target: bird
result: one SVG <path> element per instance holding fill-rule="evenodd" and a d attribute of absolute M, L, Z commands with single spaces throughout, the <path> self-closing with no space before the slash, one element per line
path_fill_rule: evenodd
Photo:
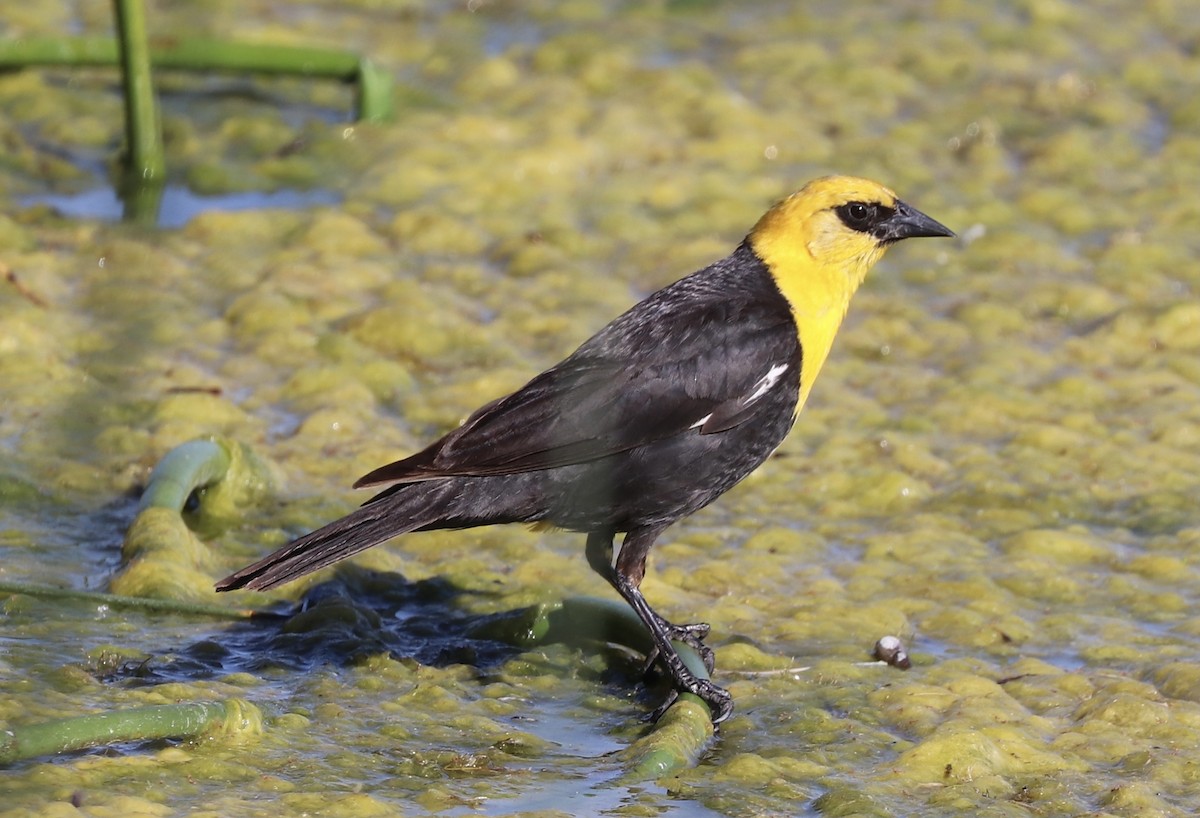
<path fill-rule="evenodd" d="M 657 718 L 683 690 L 707 703 L 714 726 L 728 718 L 734 706 L 730 692 L 687 668 L 672 640 L 695 647 L 711 674 L 715 664 L 707 623 L 675 625 L 654 611 L 640 590 L 651 548 L 669 526 L 708 505 L 760 466 L 785 439 L 806 401 L 855 292 L 890 245 L 912 237 L 954 237 L 953 231 L 903 201 L 880 183 L 851 176 L 829 176 L 815 179 L 768 210 L 731 254 L 650 294 L 589 338 L 567 357 L 510 394 L 485 404 L 449 433 L 413 455 L 377 468 L 359 479 L 354 488 L 386 486 L 353 512 L 293 541 L 216 583 L 216 591 L 273 588 L 408 532 L 514 523 L 548 526 L 586 534 L 585 559 L 635 611 L 653 638 L 649 662 L 660 661 L 673 684 Z"/>

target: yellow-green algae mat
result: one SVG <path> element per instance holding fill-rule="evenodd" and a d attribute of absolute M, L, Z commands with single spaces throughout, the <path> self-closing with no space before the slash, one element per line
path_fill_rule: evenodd
<path fill-rule="evenodd" d="M 811 176 L 838 170 L 875 177 L 961 233 L 958 245 L 897 247 L 866 283 L 792 438 L 756 477 L 674 530 L 653 556 L 646 594 L 672 620 L 706 619 L 737 709 L 695 767 L 652 785 L 599 787 L 620 774 L 614 755 L 641 735 L 635 676 L 613 655 L 552 645 L 515 655 L 482 677 L 468 654 L 437 666 L 370 655 L 355 663 L 157 679 L 175 653 L 221 662 L 227 623 L 7 595 L 0 634 L 0 722 L 6 725 L 180 702 L 252 700 L 268 715 L 268 729 L 243 741 L 165 741 L 0 771 L 1 815 L 547 813 L 688 815 L 1190 815 L 1199 811 L 1200 393 L 1200 59 L 1195 2 L 883 3 L 596 2 L 329 4 L 263 2 L 160 4 L 151 23 L 159 32 L 245 32 L 259 42 L 315 43 L 367 53 L 405 85 L 391 126 L 351 126 L 344 91 L 293 81 L 256 81 L 253 97 L 170 78 L 162 91 L 170 166 L 201 193 L 316 186 L 336 190 L 343 206 L 306 212 L 206 213 L 179 231 L 149 233 L 20 208 L 21 195 L 96 186 L 90 162 L 114 153 L 122 120 L 110 76 L 33 71 L 0 75 L 0 264 L 0 569 L 5 580 L 82 589 L 106 588 L 149 469 L 178 443 L 215 434 L 246 442 L 275 464 L 288 483 L 228 519 L 197 521 L 218 575 L 361 501 L 344 487 L 360 473 L 415 450 L 481 404 L 543 369 L 644 293 L 729 251 L 768 204 Z M 457 603 L 479 616 L 599 591 L 576 536 L 509 529 L 413 536 L 364 556 L 338 582 L 447 577 L 468 591 Z M 108 7 L 40 1 L 5 8 L 6 36 L 106 35 Z M 908 673 L 857 665 L 883 632 L 909 638 L 915 665 Z M 249 595 L 221 605 L 259 608 L 269 600 Z M 362 610 L 343 604 L 346 634 Z M 262 94 L 302 112 L 269 109 Z"/>

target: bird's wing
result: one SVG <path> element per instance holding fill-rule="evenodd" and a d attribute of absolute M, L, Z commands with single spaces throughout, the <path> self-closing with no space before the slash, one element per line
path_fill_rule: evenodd
<path fill-rule="evenodd" d="M 671 329 L 647 329 L 647 339 L 622 335 L 620 343 L 606 343 L 600 335 L 558 365 L 534 378 L 518 391 L 482 407 L 460 427 L 415 456 L 379 468 L 357 481 L 356 487 L 447 476 L 512 474 L 582 463 L 693 430 L 697 434 L 714 434 L 734 427 L 753 417 L 764 396 L 776 388 L 794 388 L 799 379 L 800 356 L 794 331 L 779 332 L 777 318 L 736 315 L 733 320 L 713 321 L 672 316 L 671 325 L 691 327 L 685 334 L 673 335 Z"/>

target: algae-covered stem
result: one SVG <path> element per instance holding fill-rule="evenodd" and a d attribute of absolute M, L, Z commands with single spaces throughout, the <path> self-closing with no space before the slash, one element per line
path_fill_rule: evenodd
<path fill-rule="evenodd" d="M 166 454 L 154 468 L 147 486 L 139 501 L 139 511 L 153 507 L 166 508 L 177 512 L 182 510 L 193 491 L 221 480 L 229 469 L 231 459 L 228 449 L 214 440 L 198 439 L 181 444 Z"/>
<path fill-rule="evenodd" d="M 10 764 L 22 760 L 120 742 L 192 737 L 216 730 L 226 733 L 245 731 L 258 733 L 261 729 L 261 712 L 253 705 L 238 698 L 223 701 L 203 702 L 151 706 L 66 718 L 25 726 L 0 729 L 0 764 Z"/>

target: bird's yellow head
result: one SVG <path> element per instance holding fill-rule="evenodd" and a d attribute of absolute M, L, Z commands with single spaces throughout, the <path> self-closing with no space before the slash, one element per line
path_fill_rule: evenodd
<path fill-rule="evenodd" d="M 747 237 L 751 247 L 766 265 L 794 311 L 803 354 L 799 411 L 829 350 L 855 290 L 890 245 L 905 238 L 918 237 L 954 236 L 951 230 L 898 199 L 893 191 L 871 180 L 845 176 L 819 177 L 766 212 Z"/>
<path fill-rule="evenodd" d="M 829 276 L 832 290 L 843 291 L 847 300 L 889 245 L 905 238 L 920 236 L 953 236 L 950 230 L 899 200 L 893 191 L 871 180 L 845 176 L 831 176 L 814 180 L 793 195 L 776 204 L 759 221 L 750 234 L 751 245 L 783 286 L 794 277 L 798 286 L 819 286 L 817 279 Z"/>

